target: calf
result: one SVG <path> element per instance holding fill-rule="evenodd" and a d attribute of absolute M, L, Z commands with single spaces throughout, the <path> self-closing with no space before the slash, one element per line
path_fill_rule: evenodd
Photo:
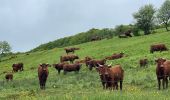
<path fill-rule="evenodd" d="M 170 60 L 167 60 L 162 58 L 158 58 L 158 59 L 154 61 L 157 63 L 156 72 L 158 83 L 158 88 L 160 91 L 161 82 L 161 78 L 162 80 L 163 89 L 165 89 L 165 82 L 166 84 L 166 88 L 168 88 L 168 78 L 167 80 L 168 76 L 170 79 Z"/>
<path fill-rule="evenodd" d="M 66 64 L 63 66 L 64 74 L 66 74 L 67 72 L 76 71 L 74 72 L 79 72 L 80 68 L 81 68 L 81 64 L 76 63 L 74 64 Z"/>
<path fill-rule="evenodd" d="M 49 72 L 48 69 L 49 64 L 42 63 L 44 64 L 40 64 L 38 68 L 38 75 L 40 87 L 40 89 L 45 89 L 46 80 L 47 80 Z"/>
<path fill-rule="evenodd" d="M 140 67 L 145 67 L 148 63 L 148 59 L 140 59 L 139 61 Z"/>
<path fill-rule="evenodd" d="M 153 44 L 155 45 L 151 45 L 150 48 L 150 53 L 154 53 L 156 51 L 161 51 L 159 52 L 166 51 L 169 49 L 164 45 L 166 44 Z"/>
<path fill-rule="evenodd" d="M 63 70 L 63 66 L 66 64 L 69 64 L 66 62 L 61 62 L 63 63 L 53 64 L 53 66 L 57 71 L 58 69 L 58 74 L 60 74 L 60 71 Z"/>
<path fill-rule="evenodd" d="M 13 79 L 13 74 L 12 73 L 8 73 L 5 75 L 5 79 L 8 81 L 12 81 Z"/>

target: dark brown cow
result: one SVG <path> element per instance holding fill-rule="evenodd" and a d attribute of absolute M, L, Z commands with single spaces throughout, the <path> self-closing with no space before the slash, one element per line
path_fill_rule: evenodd
<path fill-rule="evenodd" d="M 151 45 L 150 48 L 150 53 L 155 53 L 153 52 L 158 51 L 162 52 L 163 51 L 167 51 L 169 49 L 164 45 L 166 44 L 154 44 L 156 45 Z"/>
<path fill-rule="evenodd" d="M 63 70 L 63 66 L 66 64 L 68 64 L 68 62 L 61 62 L 63 63 L 53 64 L 53 66 L 58 72 L 59 75 L 60 73 L 60 71 Z"/>
<path fill-rule="evenodd" d="M 139 61 L 140 67 L 145 67 L 148 63 L 148 59 L 140 59 Z"/>
<path fill-rule="evenodd" d="M 75 59 L 79 59 L 80 58 L 76 55 L 69 55 L 65 56 L 60 56 L 60 62 L 69 61 L 72 63 L 73 63 Z"/>
<path fill-rule="evenodd" d="M 14 72 L 18 72 L 18 70 L 23 71 L 23 69 L 24 71 L 23 66 L 24 68 L 23 63 L 16 63 L 18 64 L 14 64 L 12 65 L 13 71 Z"/>
<path fill-rule="evenodd" d="M 43 63 L 45 64 L 40 64 L 38 68 L 38 75 L 39 79 L 40 89 L 45 89 L 46 80 L 47 80 L 49 72 L 48 69 L 49 64 L 47 64 Z"/>
<path fill-rule="evenodd" d="M 115 53 L 111 56 L 105 58 L 108 60 L 112 60 L 122 58 L 124 55 L 124 53 L 115 54 L 117 53 Z"/>
<path fill-rule="evenodd" d="M 79 50 L 81 48 L 77 48 L 73 47 L 71 48 L 65 48 L 65 50 L 67 54 L 71 52 L 73 52 L 73 54 L 75 50 Z"/>
<path fill-rule="evenodd" d="M 5 75 L 5 79 L 8 81 L 12 81 L 13 79 L 13 74 L 12 73 L 8 73 Z"/>
<path fill-rule="evenodd" d="M 131 30 L 127 30 L 129 31 L 124 32 L 125 36 L 130 37 L 132 37 L 131 33 L 133 32 Z"/>
<path fill-rule="evenodd" d="M 96 69 L 99 73 L 103 87 L 104 88 L 117 89 L 118 91 L 118 82 L 120 82 L 120 90 L 122 90 L 122 87 L 124 75 L 124 71 L 121 66 L 122 65 L 115 65 L 114 67 L 110 68 L 108 67 L 110 66 L 104 65 L 99 65 L 101 66 L 96 68 Z"/>
<path fill-rule="evenodd" d="M 166 84 L 166 88 L 168 88 L 168 78 L 167 80 L 168 76 L 170 79 L 170 60 L 167 60 L 162 58 L 158 58 L 158 59 L 154 61 L 157 63 L 156 72 L 158 83 L 158 88 L 160 91 L 161 82 L 161 78 L 162 80 L 163 89 L 165 89 L 165 82 Z"/>
<path fill-rule="evenodd" d="M 74 64 L 64 64 L 63 68 L 64 72 L 65 75 L 67 72 L 76 71 L 74 72 L 79 72 L 80 68 L 81 68 L 81 64 L 76 63 Z"/>
<path fill-rule="evenodd" d="M 90 68 L 88 69 L 91 70 L 94 68 L 92 67 L 98 67 L 98 64 L 103 65 L 106 63 L 106 59 L 98 60 L 93 60 L 95 59 L 88 61 L 86 62 L 86 66 Z"/>

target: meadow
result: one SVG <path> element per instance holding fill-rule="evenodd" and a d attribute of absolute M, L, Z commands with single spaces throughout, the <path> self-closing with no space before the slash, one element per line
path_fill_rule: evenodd
<path fill-rule="evenodd" d="M 117 64 L 121 64 L 125 72 L 125 74 L 122 91 L 117 91 L 103 90 L 100 80 L 99 75 L 94 68 L 91 72 L 84 64 L 81 68 L 80 72 L 78 73 L 71 72 L 64 76 L 62 71 L 60 75 L 53 67 L 49 67 L 49 74 L 48 79 L 46 85 L 46 90 L 40 90 L 38 81 L 37 68 L 40 63 L 50 63 L 48 64 L 58 63 L 61 55 L 65 55 L 64 48 L 57 48 L 50 50 L 39 51 L 30 53 L 28 55 L 25 53 L 18 54 L 16 58 L 0 62 L 0 100 L 4 99 L 6 100 L 10 99 L 19 100 L 38 100 L 36 99 L 45 100 L 108 100 L 112 99 L 121 100 L 161 100 L 170 100 L 170 88 L 163 90 L 158 90 L 156 76 L 155 72 L 156 66 L 155 59 L 161 57 L 168 59 L 170 59 L 170 51 L 161 52 L 156 52 L 152 55 L 149 50 L 151 44 L 162 43 L 166 44 L 167 47 L 170 48 L 170 33 L 165 31 L 162 29 L 157 29 L 154 34 L 144 36 L 140 36 L 129 38 L 122 38 L 114 37 L 111 39 L 106 39 L 99 41 L 85 43 L 78 45 L 74 45 L 74 47 L 78 47 L 81 49 L 75 52 L 81 59 L 87 56 L 93 57 L 96 59 L 101 59 L 114 53 L 124 52 L 128 56 L 117 60 L 110 60 L 106 62 L 110 65 L 111 61 L 113 66 Z M 22 72 L 14 73 L 14 80 L 11 82 L 5 82 L 5 76 L 4 71 L 12 71 L 12 63 L 23 62 L 24 64 L 24 71 Z M 150 64 L 145 68 L 139 68 L 139 59 L 143 58 L 148 58 Z M 7 59 L 12 56 L 7 56 L 2 59 Z"/>

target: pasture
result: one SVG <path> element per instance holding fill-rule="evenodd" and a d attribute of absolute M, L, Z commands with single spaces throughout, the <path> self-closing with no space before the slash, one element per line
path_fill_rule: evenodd
<path fill-rule="evenodd" d="M 109 65 L 112 61 L 112 65 L 121 64 L 125 72 L 125 75 L 123 85 L 123 91 L 115 91 L 103 90 L 101 82 L 98 74 L 94 68 L 91 72 L 87 69 L 85 65 L 83 65 L 79 73 L 70 72 L 63 76 L 63 72 L 59 75 L 57 71 L 53 67 L 49 67 L 49 74 L 46 85 L 46 90 L 40 90 L 39 87 L 37 69 L 39 63 L 50 63 L 48 64 L 58 63 L 60 56 L 66 54 L 63 48 L 56 48 L 51 50 L 41 51 L 29 53 L 27 56 L 26 53 L 18 54 L 16 58 L 0 62 L 0 99 L 9 99 L 34 100 L 39 99 L 50 100 L 54 99 L 55 100 L 100 100 L 98 99 L 107 100 L 113 99 L 120 100 L 142 100 L 151 99 L 155 100 L 166 99 L 170 99 L 170 87 L 166 90 L 158 90 L 156 76 L 155 71 L 156 67 L 156 63 L 153 61 L 157 58 L 162 57 L 170 59 L 170 51 L 161 52 L 154 52 L 152 55 L 149 50 L 151 44 L 160 43 L 164 43 L 170 50 L 170 33 L 160 29 L 155 31 L 155 33 L 150 35 L 145 36 L 141 36 L 129 38 L 122 38 L 114 37 L 111 39 L 106 39 L 99 41 L 90 42 L 73 46 L 81 48 L 74 53 L 82 59 L 87 56 L 93 57 L 97 59 L 101 59 L 114 53 L 124 52 L 127 56 L 120 59 L 106 61 Z M 23 62 L 24 64 L 24 72 L 19 72 L 14 74 L 14 78 L 12 82 L 6 82 L 4 76 L 5 76 L 4 71 L 12 71 L 12 63 Z M 149 65 L 145 68 L 140 68 L 139 64 L 139 60 L 146 57 L 149 61 Z M 2 58 L 7 60 L 10 56 Z"/>

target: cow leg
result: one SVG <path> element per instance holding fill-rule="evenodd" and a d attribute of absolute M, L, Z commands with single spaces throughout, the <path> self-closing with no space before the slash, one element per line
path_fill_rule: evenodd
<path fill-rule="evenodd" d="M 157 78 L 158 82 L 158 88 L 160 91 L 160 88 L 161 82 L 159 78 Z"/>
<path fill-rule="evenodd" d="M 163 89 L 165 89 L 165 79 L 164 77 L 162 81 Z"/>
<path fill-rule="evenodd" d="M 122 85 L 123 81 L 121 79 L 120 84 L 120 90 L 122 90 Z"/>
<path fill-rule="evenodd" d="M 58 74 L 60 74 L 60 69 L 58 69 Z"/>
<path fill-rule="evenodd" d="M 168 88 L 168 81 L 167 76 L 165 80 L 166 82 L 166 88 Z"/>

